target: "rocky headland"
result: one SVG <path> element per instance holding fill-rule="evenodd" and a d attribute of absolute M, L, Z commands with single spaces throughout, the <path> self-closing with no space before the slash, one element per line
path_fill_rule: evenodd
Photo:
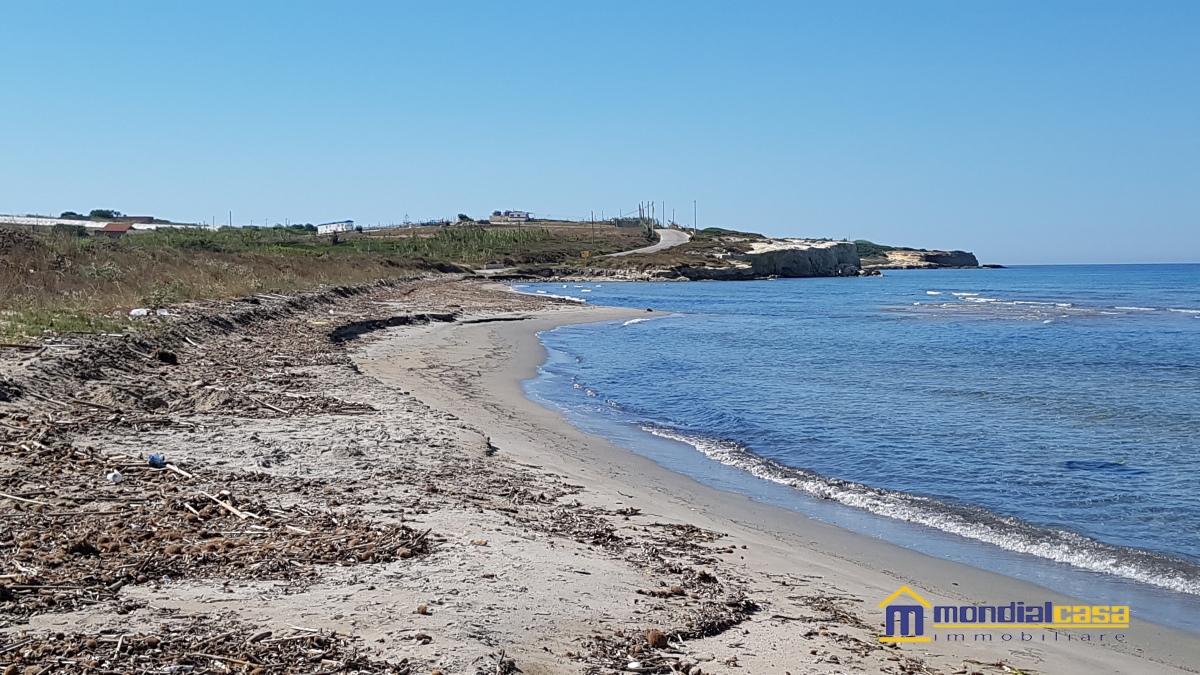
<path fill-rule="evenodd" d="M 863 272 L 855 244 L 848 242 L 796 239 L 764 239 L 750 244 L 749 251 L 718 253 L 712 257 L 724 265 L 683 265 L 656 271 L 658 278 L 684 278 L 690 280 L 747 280 L 773 277 L 790 278 L 848 276 L 859 276 Z"/>
<path fill-rule="evenodd" d="M 874 274 L 878 272 L 864 272 L 854 242 L 804 239 L 774 239 L 738 233 L 691 242 L 668 251 L 647 255 L 635 255 L 597 260 L 587 267 L 547 265 L 526 267 L 509 274 L 492 278 L 534 278 L 564 280 L 581 280 L 596 279 L 662 281 L 720 280 L 725 281 L 782 278 L 855 276 Z"/>
<path fill-rule="evenodd" d="M 584 281 L 599 278 L 615 280 L 650 281 L 672 280 L 677 281 L 707 280 L 734 281 L 773 278 L 839 277 L 880 275 L 881 270 L 900 269 L 978 268 L 982 267 L 973 253 L 959 250 L 922 250 L 882 246 L 864 241 L 858 242 L 795 238 L 776 239 L 745 233 L 723 232 L 715 235 L 700 236 L 685 244 L 650 254 L 639 254 L 593 260 L 585 266 L 552 264 L 528 266 L 492 277 L 500 279 L 535 279 L 571 281 Z"/>
<path fill-rule="evenodd" d="M 883 259 L 875 258 L 863 260 L 862 267 L 867 270 L 902 269 L 974 268 L 979 268 L 980 264 L 974 254 L 968 251 L 956 250 L 947 251 L 943 250 L 928 251 L 912 250 L 891 250 L 885 252 Z"/>

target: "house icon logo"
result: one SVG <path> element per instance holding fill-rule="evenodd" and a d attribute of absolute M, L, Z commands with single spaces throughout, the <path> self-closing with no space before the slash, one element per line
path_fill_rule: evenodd
<path fill-rule="evenodd" d="M 885 635 L 878 638 L 882 642 L 930 642 L 932 638 L 924 635 L 925 627 L 925 610 L 931 608 L 931 604 L 905 584 L 879 603 L 879 607 L 885 610 Z M 908 604 L 900 604 L 905 600 L 909 600 Z"/>

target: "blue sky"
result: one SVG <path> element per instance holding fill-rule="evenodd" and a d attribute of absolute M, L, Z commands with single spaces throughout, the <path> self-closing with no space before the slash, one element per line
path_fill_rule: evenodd
<path fill-rule="evenodd" d="M 661 200 L 689 225 L 693 198 L 699 201 L 700 225 L 749 229 L 773 235 L 865 238 L 900 245 L 974 249 L 983 261 L 1007 263 L 1200 261 L 1200 2 L 845 1 L 776 3 L 560 2 L 22 2 L 0 4 L 0 71 L 7 101 L 0 109 L 0 213 L 45 213 L 102 208 L 194 221 L 233 216 L 235 223 L 353 219 L 362 222 L 413 220 L 513 209 L 573 218 L 635 209 L 638 200 Z"/>

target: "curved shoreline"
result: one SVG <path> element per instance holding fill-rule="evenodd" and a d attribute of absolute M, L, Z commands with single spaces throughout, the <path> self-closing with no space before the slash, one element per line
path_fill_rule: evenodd
<path fill-rule="evenodd" d="M 525 321 L 482 324 L 455 324 L 396 330 L 367 351 L 374 354 L 370 369 L 381 379 L 410 389 L 425 402 L 471 420 L 513 459 L 548 469 L 585 484 L 588 498 L 608 503 L 618 502 L 649 514 L 726 533 L 735 543 L 747 545 L 752 553 L 730 563 L 742 574 L 759 580 L 766 603 L 781 603 L 791 589 L 768 584 L 772 574 L 816 575 L 819 587 L 861 603 L 863 621 L 877 626 L 881 618 L 874 606 L 902 583 L 919 589 L 936 604 L 973 604 L 1001 598 L 1046 598 L 1058 604 L 1081 604 L 1076 600 L 1008 577 L 932 557 L 815 521 L 788 510 L 703 485 L 604 439 L 581 432 L 563 416 L 527 398 L 521 383 L 535 375 L 547 354 L 536 334 L 562 325 L 646 316 L 646 312 L 611 308 L 576 307 L 534 313 Z M 1124 646 L 1039 643 L 1034 649 L 1035 659 L 1022 661 L 1020 645 L 986 644 L 942 644 L 935 650 L 915 649 L 931 663 L 954 669 L 954 659 L 1004 660 L 1017 667 L 1033 668 L 1041 672 L 1186 672 L 1188 664 L 1200 662 L 1200 649 L 1191 635 L 1135 618 Z M 482 353 L 497 356 L 470 381 L 467 389 L 448 387 L 404 366 L 407 355 L 397 360 L 382 353 L 420 353 L 448 361 L 479 360 Z M 754 626 L 765 620 L 754 618 L 748 644 L 756 643 Z M 759 646 L 758 650 L 787 649 L 787 645 Z"/>

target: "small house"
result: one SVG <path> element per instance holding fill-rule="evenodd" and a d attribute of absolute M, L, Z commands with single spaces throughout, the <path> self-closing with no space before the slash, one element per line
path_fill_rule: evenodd
<path fill-rule="evenodd" d="M 103 227 L 96 231 L 98 235 L 106 236 L 113 239 L 117 239 L 121 237 L 132 229 L 133 224 L 128 222 L 109 222 Z"/>

